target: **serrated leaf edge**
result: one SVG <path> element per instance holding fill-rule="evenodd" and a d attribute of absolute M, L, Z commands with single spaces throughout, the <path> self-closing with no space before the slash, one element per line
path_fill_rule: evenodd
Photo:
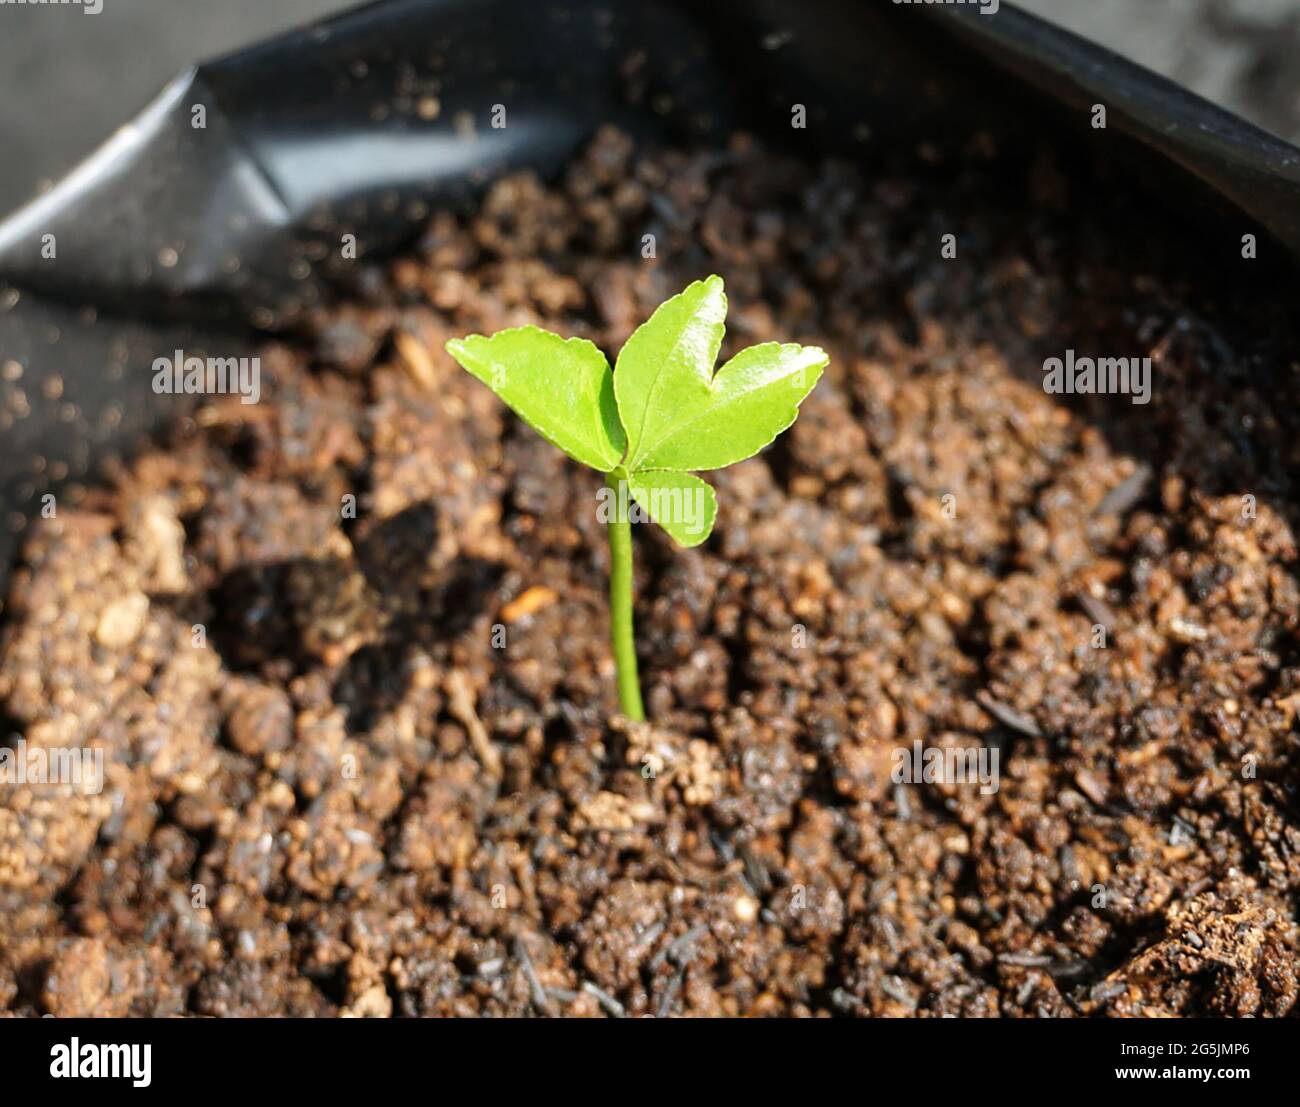
<path fill-rule="evenodd" d="M 726 293 L 723 278 L 717 274 L 713 274 L 692 282 L 656 307 L 649 317 L 633 331 L 633 335 L 652 321 L 655 315 L 664 308 L 685 296 L 697 286 L 707 286 L 715 282 L 719 285 L 721 300 L 721 317 L 719 321 L 722 331 L 719 341 L 719 349 L 726 336 L 726 322 L 729 311 L 729 299 Z M 646 422 L 653 401 L 662 382 L 662 369 L 646 395 L 641 414 L 640 425 L 637 432 L 637 456 L 644 456 L 643 442 Z M 631 463 L 632 441 L 628 427 L 623 423 L 626 439 L 624 462 Z M 676 349 L 681 341 L 680 335 L 669 352 Z M 615 381 L 617 382 L 617 357 L 614 365 Z M 710 377 L 710 382 L 716 374 L 716 363 Z M 621 424 L 624 418 L 619 407 L 619 417 Z M 645 471 L 639 467 L 632 471 Z M 668 355 L 660 360 L 667 361 Z M 622 349 L 617 356 L 622 357 Z M 617 406 L 617 387 L 615 391 Z"/>
<path fill-rule="evenodd" d="M 738 352 L 728 362 L 762 346 L 773 345 L 781 349 L 794 348 L 809 351 L 817 351 L 822 357 L 821 364 L 816 366 L 817 378 L 795 404 L 790 420 L 778 428 L 771 437 L 752 453 L 721 466 L 715 466 L 711 468 L 679 469 L 669 468 L 661 465 L 649 466 L 640 466 L 630 472 L 658 471 L 692 473 L 722 469 L 754 456 L 769 446 L 796 421 L 802 404 L 814 390 L 830 360 L 829 356 L 823 348 L 815 346 L 804 346 L 799 343 L 786 343 L 773 342 L 756 344 Z M 683 428 L 707 415 L 709 411 L 702 411 L 683 423 L 675 424 L 671 433 L 675 435 Z M 725 366 L 725 362 L 723 366 L 717 367 L 710 382 L 710 387 Z M 669 436 L 665 435 L 654 445 L 659 446 Z M 811 371 L 814 366 L 809 366 L 806 371 Z"/>
<path fill-rule="evenodd" d="M 489 341 L 500 336 L 521 332 L 530 332 L 557 338 L 565 345 L 576 344 L 591 347 L 601 358 L 613 377 L 613 371 L 606 353 L 591 340 L 580 336 L 565 337 L 534 324 L 523 324 L 486 335 L 476 332 L 449 339 L 444 345 L 444 349 L 463 368 L 452 349 L 453 345 L 462 346 L 471 339 L 477 338 Z M 488 381 L 484 381 L 471 372 L 473 376 L 488 388 L 516 417 L 520 419 L 535 433 L 572 460 L 596 472 L 611 473 L 623 465 L 628 448 L 627 430 L 622 420 L 615 396 L 614 411 L 615 417 L 624 437 L 624 444 L 621 452 L 609 469 L 602 469 L 577 458 L 548 434 L 534 426 L 511 406 Z"/>
<path fill-rule="evenodd" d="M 669 469 L 659 467 L 638 469 L 633 472 L 620 465 L 612 474 L 628 483 L 628 496 L 636 500 L 631 488 L 632 477 L 639 474 L 654 473 L 669 473 L 694 477 L 713 494 L 714 516 L 710 523 L 709 528 L 698 540 L 689 544 L 682 543 L 662 524 L 651 515 L 649 506 L 638 500 L 647 515 L 658 528 L 664 531 L 675 544 L 684 549 L 695 548 L 707 541 L 715 529 L 717 517 L 720 507 L 717 497 L 717 492 L 713 485 L 697 476 L 693 471 Z"/>

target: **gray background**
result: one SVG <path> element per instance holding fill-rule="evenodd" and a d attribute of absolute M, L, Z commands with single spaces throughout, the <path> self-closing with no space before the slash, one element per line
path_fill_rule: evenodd
<path fill-rule="evenodd" d="M 0 0 L 0 217 L 67 170 L 143 106 L 185 65 L 354 5 L 349 0 L 103 0 L 102 12 L 91 16 L 76 6 L 20 6 Z M 1022 0 L 1020 5 L 1097 41 L 1193 89 L 1283 137 L 1300 143 L 1300 0 Z"/>

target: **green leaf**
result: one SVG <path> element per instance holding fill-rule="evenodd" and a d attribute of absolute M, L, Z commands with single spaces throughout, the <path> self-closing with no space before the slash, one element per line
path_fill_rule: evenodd
<path fill-rule="evenodd" d="M 640 442 L 636 467 L 678 470 L 718 469 L 750 457 L 769 444 L 797 418 L 799 405 L 815 386 L 830 358 L 821 348 L 771 342 L 747 348 L 726 363 L 710 382 L 682 387 L 675 394 L 674 418 L 659 428 L 656 437 Z"/>
<path fill-rule="evenodd" d="M 477 334 L 447 342 L 446 351 L 466 370 L 489 387 L 519 416 L 548 441 L 579 462 L 602 472 L 610 472 L 623 458 L 626 437 L 618 415 L 611 370 L 604 354 L 591 342 L 578 338 L 566 339 L 532 325 L 504 330 L 488 338 Z"/>
<path fill-rule="evenodd" d="M 660 471 L 640 471 L 627 477 L 629 492 L 635 500 L 679 545 L 690 548 L 705 541 L 713 529 L 717 511 L 716 496 L 712 487 L 699 478 L 687 473 Z"/>
<path fill-rule="evenodd" d="M 646 469 L 646 448 L 658 443 L 679 421 L 684 399 L 707 392 L 723 336 L 727 305 L 721 277 L 713 276 L 692 284 L 660 306 L 630 337 L 618 355 L 613 381 L 618 411 L 628 436 L 628 470 Z"/>

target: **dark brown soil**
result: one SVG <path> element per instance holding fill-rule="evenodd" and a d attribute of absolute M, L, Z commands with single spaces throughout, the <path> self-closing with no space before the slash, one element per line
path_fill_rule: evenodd
<path fill-rule="evenodd" d="M 811 167 L 738 141 L 725 153 L 640 155 L 610 132 L 552 189 L 523 174 L 496 183 L 475 217 L 437 216 L 408 258 L 364 273 L 352 303 L 317 320 L 308 338 L 264 353 L 277 387 L 258 407 L 222 400 L 32 535 L 12 584 L 0 658 L 0 695 L 9 726 L 31 745 L 103 744 L 109 781 L 98 797 L 33 786 L 0 788 L 0 1007 L 19 1014 L 246 1015 L 1283 1015 L 1296 1012 L 1300 833 L 1294 717 L 1300 705 L 1295 534 L 1300 449 L 1293 336 L 1283 310 L 1206 294 L 1113 203 L 1101 203 L 1044 157 L 1009 181 L 986 141 L 955 162 L 929 151 L 868 173 L 834 161 Z M 541 441 L 441 351 L 447 337 L 529 321 L 591 337 L 612 353 L 659 301 L 712 270 L 724 275 L 732 305 L 727 350 L 773 338 L 824 344 L 833 363 L 793 429 L 764 455 L 714 476 L 721 508 L 715 537 L 695 552 L 638 528 L 638 636 L 651 730 L 619 723 L 607 644 L 605 539 L 595 517 L 598 478 Z M 1153 402 L 1045 395 L 1041 359 L 1065 352 L 1155 358 Z M 1001 788 L 891 782 L 892 751 L 912 744 L 996 747 Z M 940 236 L 952 232 L 959 257 L 942 259 Z M 642 235 L 655 234 L 657 260 L 642 259 Z"/>

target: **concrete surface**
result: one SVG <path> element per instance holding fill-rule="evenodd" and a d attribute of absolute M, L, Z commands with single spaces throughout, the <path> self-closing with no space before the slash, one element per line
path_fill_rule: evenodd
<path fill-rule="evenodd" d="M 196 60 L 214 56 L 357 4 L 355 0 L 102 0 L 102 10 L 93 15 L 74 4 L 35 7 L 0 1 L 0 217 L 68 170 L 150 101 L 174 75 Z"/>
<path fill-rule="evenodd" d="M 0 216 L 75 164 L 144 105 L 185 65 L 352 6 L 352 0 L 97 0 L 103 9 L 93 16 L 74 3 L 57 6 L 31 6 L 0 0 Z M 1196 90 L 1283 137 L 1300 142 L 1300 0 L 1021 0 L 1022 6 L 1108 46 Z"/>

